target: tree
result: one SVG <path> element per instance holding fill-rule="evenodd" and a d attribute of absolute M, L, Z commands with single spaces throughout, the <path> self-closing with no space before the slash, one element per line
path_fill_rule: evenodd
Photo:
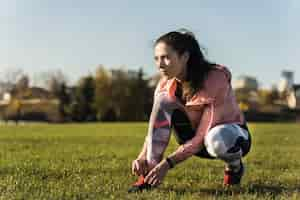
<path fill-rule="evenodd" d="M 27 75 L 24 74 L 17 80 L 16 85 L 17 86 L 15 86 L 18 91 L 23 91 L 29 88 L 30 79 L 29 78 Z"/>
<path fill-rule="evenodd" d="M 135 76 L 130 77 L 129 84 L 129 90 L 130 95 L 129 95 L 127 100 L 127 104 L 125 108 L 124 113 L 126 116 L 125 118 L 128 120 L 135 121 L 146 120 L 149 113 L 147 107 L 151 109 L 152 103 L 152 98 L 153 94 L 148 86 L 148 82 L 144 79 L 144 73 L 141 67 L 139 70 L 135 72 Z M 137 100 L 138 97 L 138 102 Z"/>
<path fill-rule="evenodd" d="M 55 94 L 57 93 L 57 92 L 60 88 L 62 84 L 67 84 L 67 78 L 65 74 L 60 70 L 51 70 L 49 71 L 48 71 L 40 73 L 39 77 L 40 81 L 39 80 L 40 84 L 39 85 L 44 88 L 45 88 Z M 35 81 L 36 83 L 37 85 L 37 81 Z"/>
<path fill-rule="evenodd" d="M 41 87 L 45 88 L 51 92 L 58 100 L 59 101 L 58 108 L 60 114 L 63 119 L 63 120 L 67 120 L 68 116 L 72 114 L 70 109 L 71 103 L 71 94 L 68 93 L 67 80 L 66 75 L 60 70 L 51 70 L 53 71 L 42 72 L 39 77 L 41 79 L 42 83 L 41 82 Z"/>
<path fill-rule="evenodd" d="M 126 71 L 119 69 L 121 70 L 114 70 L 112 73 L 112 95 L 111 99 L 113 106 L 116 110 L 116 113 L 118 120 L 125 121 L 132 121 L 145 120 L 147 117 L 147 112 L 149 104 L 152 104 L 151 99 L 152 101 L 152 95 L 148 86 L 148 82 L 143 78 L 144 74 L 142 70 L 136 71 Z"/>
<path fill-rule="evenodd" d="M 9 69 L 5 69 L 0 75 L 2 75 L 2 80 L 0 86 L 1 86 L 0 91 L 2 92 L 6 92 L 15 93 L 16 91 L 16 85 L 18 81 L 21 77 L 25 76 L 23 70 L 16 68 L 7 68 Z"/>
<path fill-rule="evenodd" d="M 56 91 L 55 97 L 56 96 L 58 98 L 59 102 L 58 108 L 60 113 L 64 120 L 66 120 L 69 115 L 71 114 L 70 109 L 71 100 L 71 96 L 68 92 L 67 89 L 68 89 L 65 83 L 61 83 Z"/>
<path fill-rule="evenodd" d="M 95 82 L 95 107 L 96 111 L 97 119 L 103 121 L 111 121 L 116 120 L 116 114 L 111 101 L 112 93 L 112 78 L 110 73 L 106 70 L 105 70 L 104 66 L 100 65 L 99 66 L 96 71 Z"/>
<path fill-rule="evenodd" d="M 81 79 L 80 80 L 78 85 L 76 88 L 75 95 L 75 99 L 73 103 L 72 104 L 72 116 L 73 120 L 78 121 L 95 121 L 96 119 L 96 114 L 94 106 L 95 88 L 95 82 L 92 76 L 88 76 Z"/>
<path fill-rule="evenodd" d="M 18 80 L 20 80 L 21 77 L 24 76 L 24 73 L 22 69 L 14 68 L 7 68 L 9 69 L 5 69 L 3 73 L 3 82 L 11 84 L 16 84 Z"/>
<path fill-rule="evenodd" d="M 127 120 L 128 122 L 129 118 L 128 115 L 130 115 L 131 110 L 129 110 L 134 108 L 132 107 L 128 108 L 129 104 L 129 97 L 131 96 L 130 83 L 129 77 L 127 72 L 121 69 L 117 69 L 119 70 L 112 70 L 112 90 L 111 101 L 112 105 L 115 110 L 116 114 L 118 120 L 123 121 Z"/>

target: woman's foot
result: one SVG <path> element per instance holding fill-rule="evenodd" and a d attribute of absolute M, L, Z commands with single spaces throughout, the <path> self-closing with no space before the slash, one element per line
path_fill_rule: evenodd
<path fill-rule="evenodd" d="M 134 183 L 130 189 L 129 187 L 128 193 L 140 192 L 144 190 L 148 190 L 152 188 L 150 184 L 146 183 L 144 180 L 144 176 L 142 175 L 138 178 L 137 182 Z"/>
<path fill-rule="evenodd" d="M 235 169 L 227 169 L 227 167 L 224 171 L 224 178 L 223 185 L 228 186 L 232 185 L 236 185 L 240 184 L 242 177 L 244 174 L 244 170 L 245 172 L 244 166 L 241 160 L 239 168 Z"/>

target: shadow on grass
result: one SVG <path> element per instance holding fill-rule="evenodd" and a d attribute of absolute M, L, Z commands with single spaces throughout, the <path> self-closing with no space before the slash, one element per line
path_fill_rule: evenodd
<path fill-rule="evenodd" d="M 283 194 L 289 193 L 298 192 L 300 193 L 300 184 L 291 186 L 290 187 L 281 185 L 282 184 L 274 185 L 269 185 L 260 183 L 254 184 L 256 183 L 249 185 L 248 187 L 244 186 L 238 186 L 226 187 L 222 186 L 219 188 L 198 188 L 200 189 L 192 188 L 171 188 L 173 189 L 161 188 L 161 190 L 162 190 L 170 192 L 170 191 L 174 192 L 178 195 L 183 195 L 188 194 L 195 193 L 214 196 L 227 196 L 240 195 L 251 194 L 259 196 L 266 196 L 264 195 L 273 196 L 277 196 Z"/>

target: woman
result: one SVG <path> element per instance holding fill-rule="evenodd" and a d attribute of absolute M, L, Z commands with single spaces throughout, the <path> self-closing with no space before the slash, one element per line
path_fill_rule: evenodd
<path fill-rule="evenodd" d="M 132 164 L 132 172 L 140 177 L 138 180 L 128 192 L 138 191 L 151 188 L 160 184 L 168 171 L 178 164 L 194 155 L 203 158 L 216 158 L 225 161 L 224 179 L 223 184 L 228 185 L 239 184 L 244 173 L 244 166 L 241 158 L 249 152 L 251 144 L 251 140 L 245 119 L 238 106 L 231 85 L 231 75 L 227 68 L 220 65 L 209 63 L 204 57 L 197 41 L 191 32 L 184 32 L 174 31 L 161 36 L 157 40 L 154 47 L 155 59 L 155 63 L 162 75 L 155 92 L 153 107 L 149 122 L 148 134 L 145 140 L 142 150 L 135 161 Z M 172 126 L 175 131 L 175 138 L 180 145 L 177 150 L 163 159 L 164 152 L 168 144 Z"/>

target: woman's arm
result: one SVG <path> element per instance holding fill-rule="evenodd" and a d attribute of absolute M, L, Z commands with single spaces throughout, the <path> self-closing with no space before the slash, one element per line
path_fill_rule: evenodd
<path fill-rule="evenodd" d="M 190 140 L 186 143 L 182 145 L 172 154 L 166 159 L 164 159 L 153 168 L 147 175 L 145 179 L 146 182 L 152 185 L 159 185 L 167 173 L 168 169 L 172 168 L 174 165 L 184 160 L 198 152 L 202 147 L 202 145 L 204 138 L 203 133 L 206 133 L 203 131 L 202 133 L 202 127 L 205 128 L 204 124 L 203 126 L 197 130 L 197 131 L 196 135 Z M 205 110 L 204 112 L 209 114 L 210 112 L 209 110 Z M 204 120 L 206 119 L 203 115 L 202 119 Z"/>
<path fill-rule="evenodd" d="M 167 157 L 173 162 L 174 165 L 183 161 L 200 151 L 203 147 L 204 143 L 204 138 L 208 131 L 211 125 L 213 120 L 214 106 L 215 105 L 211 104 L 205 107 L 201 118 L 199 127 L 197 128 L 195 136 L 184 144 L 178 147 L 177 150 Z"/>
<path fill-rule="evenodd" d="M 147 149 L 147 136 L 146 138 L 143 147 L 137 158 L 132 163 L 132 173 L 138 175 L 145 175 L 149 170 L 146 157 Z"/>
<path fill-rule="evenodd" d="M 145 159 L 146 161 L 147 149 L 147 137 L 149 136 L 146 136 L 145 139 L 143 146 L 137 158 L 140 159 Z"/>

